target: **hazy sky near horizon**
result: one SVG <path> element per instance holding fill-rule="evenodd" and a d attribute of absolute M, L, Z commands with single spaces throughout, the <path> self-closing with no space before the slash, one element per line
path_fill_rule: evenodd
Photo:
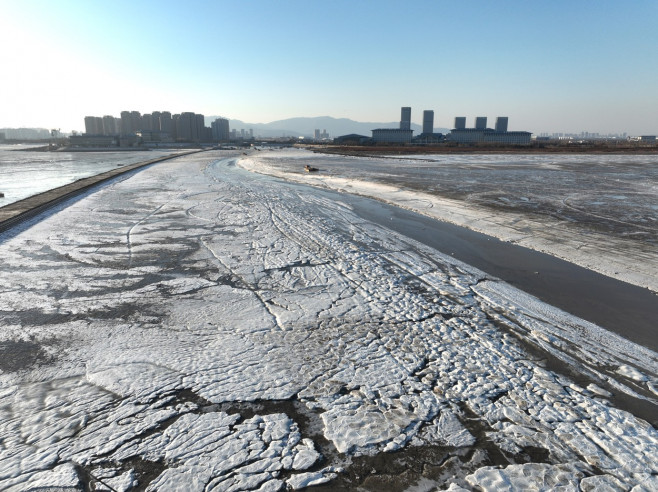
<path fill-rule="evenodd" d="M 261 123 L 298 116 L 331 116 L 371 122 L 399 121 L 401 106 L 412 106 L 412 122 L 421 123 L 423 109 L 434 109 L 436 127 L 452 127 L 454 116 L 466 116 L 470 127 L 475 116 L 488 116 L 491 125 L 497 115 L 510 117 L 510 130 L 658 134 L 658 2 L 654 0 L 620 1 L 418 1 L 411 3 L 399 1 L 334 0 L 327 2 L 302 0 L 198 1 L 148 1 L 0 0 L 0 39 L 3 73 L 0 79 L 0 127 L 39 127 L 84 130 L 84 116 L 118 115 L 122 110 L 183 112 L 188 111 Z"/>

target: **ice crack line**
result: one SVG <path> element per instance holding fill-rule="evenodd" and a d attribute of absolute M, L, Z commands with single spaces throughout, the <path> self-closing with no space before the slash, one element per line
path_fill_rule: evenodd
<path fill-rule="evenodd" d="M 127 244 L 129 256 L 129 267 L 133 266 L 132 265 L 132 257 L 133 259 L 132 250 L 131 233 L 138 225 L 157 213 L 159 211 L 166 205 L 162 204 L 150 213 L 132 225 L 129 229 L 126 234 Z"/>
<path fill-rule="evenodd" d="M 231 275 L 240 280 L 245 290 L 252 292 L 273 320 L 274 325 L 278 327 L 282 332 L 284 328 L 278 317 L 270 308 L 267 302 L 257 288 L 251 286 L 224 261 L 217 255 L 213 249 L 209 246 L 203 237 L 200 241 L 203 245 L 210 253 L 229 273 Z"/>

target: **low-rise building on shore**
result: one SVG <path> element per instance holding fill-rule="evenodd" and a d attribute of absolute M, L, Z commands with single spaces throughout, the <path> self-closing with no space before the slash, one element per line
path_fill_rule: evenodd
<path fill-rule="evenodd" d="M 411 143 L 413 136 L 413 130 L 407 129 L 391 129 L 385 128 L 383 129 L 376 129 L 372 130 L 372 138 L 375 143 Z"/>
<path fill-rule="evenodd" d="M 360 145 L 372 142 L 371 138 L 363 135 L 355 134 L 348 134 L 341 136 L 335 137 L 333 140 L 334 144 L 343 145 Z"/>
<path fill-rule="evenodd" d="M 486 128 L 487 117 L 480 116 L 475 118 L 475 128 L 465 128 L 466 117 L 455 117 L 455 127 L 446 137 L 446 141 L 462 144 L 490 144 L 513 145 L 530 145 L 532 133 L 524 131 L 508 131 L 508 117 L 498 117 L 496 120 L 495 129 Z"/>
<path fill-rule="evenodd" d="M 74 148 L 101 148 L 120 147 L 120 137 L 98 134 L 83 134 L 81 135 L 72 135 L 68 137 L 68 146 Z"/>
<path fill-rule="evenodd" d="M 454 129 L 447 135 L 446 140 L 453 142 L 467 144 L 488 143 L 510 145 L 530 145 L 532 132 L 522 131 L 498 131 L 491 129 L 482 129 Z"/>

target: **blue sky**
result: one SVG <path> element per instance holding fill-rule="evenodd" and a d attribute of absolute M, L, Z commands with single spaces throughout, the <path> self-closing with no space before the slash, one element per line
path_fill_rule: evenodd
<path fill-rule="evenodd" d="M 467 116 L 470 125 L 475 116 L 509 116 L 512 130 L 649 134 L 658 134 L 658 1 L 470 1 L 423 1 L 415 2 L 346 0 L 318 1 L 68 1 L 0 0 L 0 44 L 3 50 L 3 75 L 0 79 L 0 126 L 39 126 L 82 130 L 84 115 L 119 114 L 123 109 L 150 112 L 154 110 L 191 111 L 257 123 L 299 116 L 331 116 L 378 122 L 399 120 L 399 106 L 412 106 L 412 120 L 421 123 L 423 109 L 434 109 L 436 126 L 450 127 L 455 116 Z"/>

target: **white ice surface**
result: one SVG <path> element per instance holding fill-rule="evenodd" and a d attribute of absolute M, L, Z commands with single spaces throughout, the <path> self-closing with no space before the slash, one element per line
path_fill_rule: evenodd
<path fill-rule="evenodd" d="M 491 491 L 501 492 L 514 491 L 537 491 L 578 490 L 579 482 L 584 478 L 581 472 L 574 466 L 567 464 L 554 465 L 546 464 L 531 463 L 520 465 L 511 465 L 503 469 L 492 467 L 482 468 L 466 478 L 469 484 L 486 492 Z"/>
<path fill-rule="evenodd" d="M 518 344 L 517 335 L 584 369 L 594 385 L 631 393 L 650 390 L 658 372 L 657 354 L 630 343 L 609 338 L 597 327 L 552 308 L 449 257 L 355 216 L 346 204 L 218 163 L 211 152 L 161 164 L 91 195 L 21 233 L 1 240 L 0 345 L 22 355 L 20 360 L 0 366 L 0 490 L 22 490 L 32 481 L 60 483 L 76 465 L 128 487 L 145 462 L 157 468 L 150 490 L 214 490 L 295 487 L 324 482 L 340 471 L 329 466 L 314 472 L 320 458 L 317 447 L 290 415 L 264 408 L 249 415 L 230 414 L 212 405 L 236 402 L 297 401 L 319 417 L 324 435 L 341 454 L 368 455 L 431 443 L 457 450 L 486 438 L 509 457 L 530 447 L 547 449 L 549 463 L 510 465 L 500 471 L 484 465 L 469 476 L 482 487 L 504 480 L 520 484 L 585 483 L 600 471 L 628 488 L 646 483 L 658 474 L 658 433 L 651 425 L 601 398 L 605 393 L 586 389 L 544 368 Z M 487 436 L 474 436 L 464 425 L 476 420 Z"/>

